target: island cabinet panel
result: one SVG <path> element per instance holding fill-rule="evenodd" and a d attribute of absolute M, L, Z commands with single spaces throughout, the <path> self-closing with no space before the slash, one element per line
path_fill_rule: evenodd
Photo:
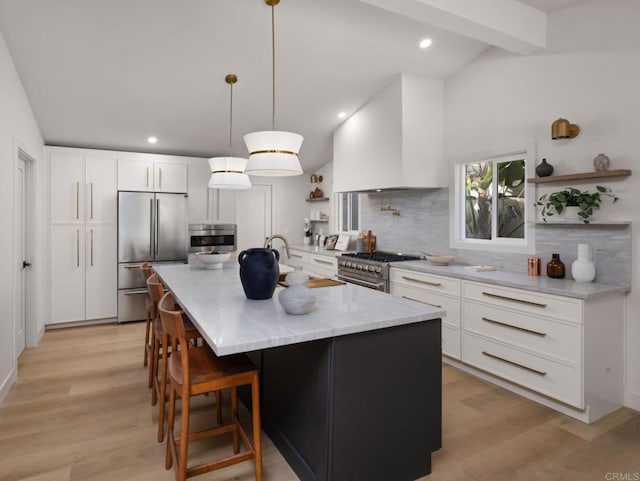
<path fill-rule="evenodd" d="M 358 480 L 377 481 L 411 481 L 431 473 L 431 453 L 441 447 L 441 326 L 440 319 L 265 350 L 260 353 L 261 390 L 263 427 L 301 480 L 338 481 Z"/>

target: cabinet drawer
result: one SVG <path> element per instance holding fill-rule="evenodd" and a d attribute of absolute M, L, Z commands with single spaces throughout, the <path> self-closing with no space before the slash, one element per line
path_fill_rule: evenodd
<path fill-rule="evenodd" d="M 462 287 L 464 299 L 471 299 L 511 310 L 516 310 L 537 315 L 556 318 L 582 324 L 583 303 L 581 300 L 505 287 L 487 285 L 468 281 L 464 281 Z"/>
<path fill-rule="evenodd" d="M 337 272 L 337 257 L 309 254 L 307 260 L 311 265 L 317 266 L 325 269 L 329 269 L 333 270 Z"/>
<path fill-rule="evenodd" d="M 582 391 L 582 377 L 580 369 L 539 357 L 521 350 L 465 332 L 462 334 L 462 361 L 502 378 L 579 408 L 583 410 Z"/>
<path fill-rule="evenodd" d="M 477 302 L 465 300 L 463 304 L 462 324 L 465 331 L 472 331 L 481 335 L 519 346 L 528 350 L 532 350 L 544 355 L 548 355 L 579 365 L 581 361 L 581 326 L 571 323 L 567 323 L 517 312 Z"/>
<path fill-rule="evenodd" d="M 460 360 L 460 346 L 461 342 L 460 337 L 460 331 L 458 328 L 452 327 L 442 322 L 442 353 L 448 356 Z"/>
<path fill-rule="evenodd" d="M 447 313 L 442 319 L 443 323 L 458 327 L 460 326 L 460 298 L 440 294 L 399 283 L 391 283 L 390 292 L 394 296 L 408 299 L 423 303 L 431 306 L 444 309 Z"/>
<path fill-rule="evenodd" d="M 460 280 L 431 274 L 394 268 L 390 268 L 390 279 L 391 283 L 396 283 L 414 287 L 438 293 L 445 293 L 456 296 L 460 296 Z"/>

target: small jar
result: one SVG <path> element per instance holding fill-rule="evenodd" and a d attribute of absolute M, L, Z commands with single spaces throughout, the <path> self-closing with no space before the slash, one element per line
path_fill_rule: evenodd
<path fill-rule="evenodd" d="M 565 265 L 560 259 L 558 253 L 552 254 L 552 258 L 547 265 L 547 276 L 551 278 L 556 278 L 560 279 L 565 277 Z"/>

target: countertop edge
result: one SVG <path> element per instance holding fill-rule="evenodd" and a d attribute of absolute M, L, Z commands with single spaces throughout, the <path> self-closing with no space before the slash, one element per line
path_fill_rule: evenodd
<path fill-rule="evenodd" d="M 463 265 L 437 266 L 431 265 L 426 261 L 406 261 L 393 263 L 390 268 L 397 268 L 472 281 L 478 281 L 500 286 L 521 289 L 530 291 L 574 298 L 584 300 L 588 300 L 603 296 L 615 294 L 625 294 L 631 291 L 631 287 L 627 285 L 616 285 L 596 283 L 579 283 L 570 279 L 551 279 L 544 276 L 535 277 L 520 273 L 502 270 L 473 272 L 466 270 Z"/>

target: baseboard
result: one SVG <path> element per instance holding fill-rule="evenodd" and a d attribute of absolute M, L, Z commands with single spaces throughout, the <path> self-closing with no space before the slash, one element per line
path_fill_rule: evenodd
<path fill-rule="evenodd" d="M 5 378 L 0 386 L 0 406 L 2 405 L 11 388 L 17 379 L 17 370 L 15 366 L 14 366 L 8 376 Z"/>
<path fill-rule="evenodd" d="M 50 330 L 67 328 L 72 327 L 78 327 L 94 325 L 103 324 L 109 324 L 118 323 L 117 318 L 105 318 L 103 319 L 87 320 L 79 321 L 63 322 L 52 324 L 48 324 L 45 326 L 45 330 Z"/>
<path fill-rule="evenodd" d="M 624 397 L 624 406 L 628 407 L 637 411 L 640 411 L 640 393 L 637 393 L 626 390 Z"/>

